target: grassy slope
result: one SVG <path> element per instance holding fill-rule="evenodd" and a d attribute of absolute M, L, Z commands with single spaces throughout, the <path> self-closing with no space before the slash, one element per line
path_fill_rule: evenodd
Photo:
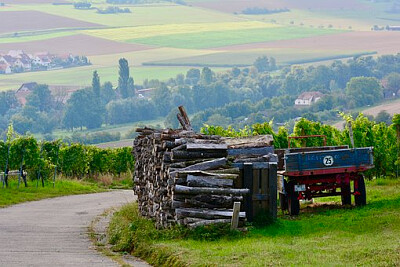
<path fill-rule="evenodd" d="M 300 216 L 293 218 L 286 216 L 280 217 L 276 223 L 268 227 L 259 229 L 253 229 L 243 238 L 209 242 L 190 239 L 165 241 L 154 238 L 153 244 L 149 249 L 164 254 L 162 258 L 169 260 L 178 258 L 181 263 L 197 266 L 266 266 L 270 265 L 317 266 L 352 266 L 359 265 L 396 266 L 400 261 L 400 180 L 376 180 L 367 183 L 367 206 L 360 208 L 342 208 L 339 204 L 339 199 L 335 198 L 337 204 L 321 205 L 303 210 Z M 119 236 L 113 235 L 113 242 L 118 244 L 117 239 L 127 238 L 127 236 Z M 147 254 L 149 260 L 154 259 L 154 254 Z M 142 228 L 137 231 L 152 231 Z M 128 226 L 130 222 L 120 220 Z M 117 228 L 121 234 L 121 228 Z"/>
<path fill-rule="evenodd" d="M 337 33 L 341 31 L 331 30 L 316 29 L 293 27 L 274 27 L 276 28 L 237 30 L 219 31 L 211 32 L 204 32 L 188 34 L 174 34 L 163 36 L 145 38 L 133 39 L 128 42 L 161 46 L 181 48 L 207 48 L 224 46 L 249 43 L 293 39 L 328 34 Z"/>
<path fill-rule="evenodd" d="M 46 183 L 45 187 L 40 187 L 36 188 L 36 182 L 28 181 L 28 187 L 26 188 L 22 185 L 18 189 L 16 180 L 10 180 L 8 188 L 0 188 L 0 208 L 19 203 L 47 198 L 62 196 L 67 195 L 80 194 L 93 193 L 105 191 L 106 190 L 96 185 L 96 184 L 73 180 L 57 180 L 54 189 L 51 183 Z"/>

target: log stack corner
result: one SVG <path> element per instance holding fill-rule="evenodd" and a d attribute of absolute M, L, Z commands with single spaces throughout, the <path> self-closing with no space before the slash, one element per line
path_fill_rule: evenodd
<path fill-rule="evenodd" d="M 245 195 L 249 193 L 249 189 L 241 188 L 243 183 L 239 181 L 241 177 L 239 168 L 232 167 L 238 163 L 249 162 L 270 161 L 274 156 L 266 153 L 262 155 L 252 152 L 262 150 L 267 147 L 272 147 L 272 136 L 260 136 L 251 138 L 237 139 L 223 138 L 219 136 L 198 134 L 193 131 L 189 120 L 183 107 L 179 107 L 180 114 L 176 116 L 184 129 L 169 129 L 158 130 L 149 128 L 137 128 L 139 135 L 134 141 L 133 153 L 135 157 L 134 186 L 134 191 L 138 198 L 139 213 L 143 216 L 154 220 L 157 228 L 167 228 L 177 224 L 185 225 L 192 228 L 202 225 L 225 222 L 231 222 L 234 202 L 243 202 Z M 239 225 L 243 225 L 246 219 L 246 212 L 239 212 Z"/>

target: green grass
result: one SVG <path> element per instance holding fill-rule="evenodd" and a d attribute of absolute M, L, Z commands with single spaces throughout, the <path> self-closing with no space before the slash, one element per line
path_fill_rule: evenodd
<path fill-rule="evenodd" d="M 29 72 L 16 74 L 0 75 L 0 89 L 5 90 L 13 89 L 14 90 L 19 88 L 22 83 L 34 81 L 38 83 L 42 83 L 52 85 L 70 85 L 86 87 L 91 85 L 92 79 L 93 71 L 97 70 L 102 83 L 106 81 L 110 81 L 116 86 L 118 82 L 118 67 L 105 67 L 92 65 L 81 67 L 57 70 L 36 72 Z M 146 79 L 158 79 L 163 81 L 182 73 L 186 73 L 189 67 L 131 67 L 130 71 L 136 83 L 140 84 Z M 114 59 L 118 62 L 118 57 Z M 218 71 L 217 69 L 213 71 Z"/>
<path fill-rule="evenodd" d="M 144 65 L 161 66 L 247 66 L 252 65 L 257 58 L 261 56 L 265 56 L 274 57 L 277 61 L 278 64 L 293 64 L 317 62 L 332 59 L 340 59 L 352 57 L 363 54 L 356 51 L 345 51 L 313 50 L 285 49 L 255 49 L 253 50 L 235 52 L 218 52 L 205 55 L 182 58 L 149 62 L 144 63 Z"/>
<path fill-rule="evenodd" d="M 46 182 L 45 187 L 41 187 L 41 185 L 36 189 L 36 181 L 28 181 L 28 187 L 25 187 L 22 182 L 20 188 L 17 188 L 17 181 L 13 179 L 13 180 L 10 179 L 8 188 L 0 188 L 0 207 L 5 207 L 11 205 L 29 201 L 39 200 L 42 199 L 62 196 L 66 195 L 83 194 L 101 192 L 106 190 L 96 184 L 82 181 L 74 180 L 68 180 L 64 179 L 60 180 L 56 180 L 55 187 L 54 189 L 51 182 Z"/>
<path fill-rule="evenodd" d="M 137 43 L 167 47 L 186 48 L 196 49 L 201 48 L 208 48 L 250 43 L 292 39 L 338 33 L 342 31 L 332 30 L 316 29 L 296 27 L 277 27 L 275 28 L 259 29 L 237 30 L 207 32 L 203 32 L 187 34 L 175 34 L 144 38 L 131 39 L 127 42 Z"/>
<path fill-rule="evenodd" d="M 116 245 L 117 250 L 125 249 L 129 250 L 135 247 L 134 254 L 143 256 L 157 266 L 164 264 L 168 265 L 219 266 L 267 266 L 271 265 L 312 266 L 363 266 L 367 265 L 382 266 L 396 266 L 400 261 L 400 180 L 379 179 L 367 183 L 367 206 L 360 208 L 344 208 L 340 206 L 338 198 L 331 198 L 329 204 L 305 208 L 298 217 L 280 216 L 276 223 L 264 228 L 250 228 L 249 232 L 243 237 L 235 237 L 230 234 L 225 238 L 214 241 L 203 241 L 190 237 L 183 237 L 176 234 L 176 229 L 168 232 L 170 236 L 154 229 L 151 222 L 138 218 L 134 205 L 125 207 L 113 221 L 110 230 L 112 243 Z M 136 239 L 144 235 L 151 237 L 146 241 Z"/>

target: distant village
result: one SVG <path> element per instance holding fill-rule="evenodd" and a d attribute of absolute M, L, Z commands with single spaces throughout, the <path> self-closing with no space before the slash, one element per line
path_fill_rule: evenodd
<path fill-rule="evenodd" d="M 26 72 L 37 71 L 44 71 L 58 69 L 75 67 L 87 65 L 91 64 L 86 56 L 75 56 L 71 54 L 61 55 L 50 54 L 49 52 L 40 52 L 32 54 L 28 54 L 21 50 L 11 50 L 6 54 L 0 53 L 0 74 L 6 74 Z"/>

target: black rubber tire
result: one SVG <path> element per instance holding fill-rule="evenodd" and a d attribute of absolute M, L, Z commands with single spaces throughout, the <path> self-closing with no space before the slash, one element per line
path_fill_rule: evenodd
<path fill-rule="evenodd" d="M 287 195 L 288 203 L 288 207 L 289 215 L 298 215 L 300 211 L 300 204 L 298 199 L 298 195 L 294 190 L 294 182 L 290 181 L 288 184 Z"/>
<path fill-rule="evenodd" d="M 364 178 L 363 176 L 359 176 L 358 181 L 358 191 L 357 188 L 354 188 L 354 192 L 359 192 L 359 194 L 356 194 L 355 197 L 355 205 L 358 206 L 365 206 L 366 204 L 366 190 Z"/>
<path fill-rule="evenodd" d="M 342 205 L 351 205 L 351 190 L 350 183 L 348 184 L 342 184 L 341 187 L 341 197 Z"/>
<path fill-rule="evenodd" d="M 288 209 L 288 203 L 287 194 L 281 193 L 279 193 L 279 195 L 280 207 L 283 212 Z M 287 184 L 286 180 L 284 180 L 284 184 L 285 192 L 288 192 L 286 191 L 287 189 Z"/>

